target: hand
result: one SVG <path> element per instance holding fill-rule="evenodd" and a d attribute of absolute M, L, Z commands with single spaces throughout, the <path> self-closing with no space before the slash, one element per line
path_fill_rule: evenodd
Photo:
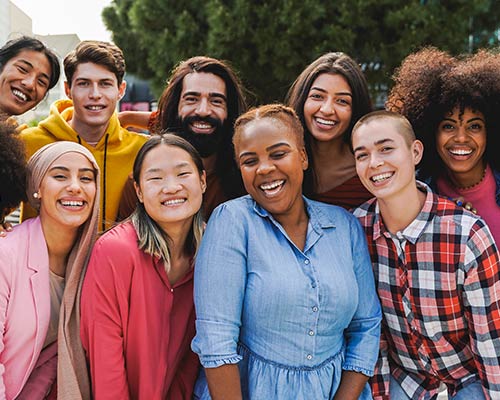
<path fill-rule="evenodd" d="M 12 231 L 12 225 L 10 222 L 2 221 L 4 222 L 0 223 L 0 237 L 6 237 L 8 232 Z"/>

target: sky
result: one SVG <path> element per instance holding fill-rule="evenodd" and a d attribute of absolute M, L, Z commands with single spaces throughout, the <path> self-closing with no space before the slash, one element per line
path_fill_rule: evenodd
<path fill-rule="evenodd" d="M 33 33 L 42 35 L 55 34 L 65 34 L 76 33 L 81 40 L 98 40 L 111 41 L 111 34 L 106 30 L 101 17 L 101 13 L 103 8 L 111 3 L 111 0 L 10 0 L 33 20 Z"/>

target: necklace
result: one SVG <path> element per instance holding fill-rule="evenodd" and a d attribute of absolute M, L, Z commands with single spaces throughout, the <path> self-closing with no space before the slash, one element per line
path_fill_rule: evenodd
<path fill-rule="evenodd" d="M 465 187 L 459 186 L 454 183 L 453 180 L 450 180 L 450 181 L 455 188 L 459 190 L 468 190 L 473 188 L 477 186 L 484 180 L 486 173 L 486 167 L 483 172 L 480 180 L 473 184 Z"/>

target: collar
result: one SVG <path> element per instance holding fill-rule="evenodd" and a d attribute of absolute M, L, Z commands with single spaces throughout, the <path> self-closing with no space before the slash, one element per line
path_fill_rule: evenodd
<path fill-rule="evenodd" d="M 434 217 L 437 209 L 438 200 L 438 196 L 431 190 L 429 186 L 422 182 L 416 180 L 417 188 L 426 193 L 426 198 L 423 206 L 420 212 L 414 220 L 404 229 L 396 234 L 399 239 L 403 238 L 413 244 L 416 243 L 428 225 Z M 373 231 L 373 239 L 376 240 L 382 235 L 388 238 L 395 236 L 388 231 L 383 222 L 380 214 L 378 200 L 375 204 Z"/>

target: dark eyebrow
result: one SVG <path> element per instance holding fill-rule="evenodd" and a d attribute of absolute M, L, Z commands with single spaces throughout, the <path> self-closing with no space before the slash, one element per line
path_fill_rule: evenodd
<path fill-rule="evenodd" d="M 67 172 L 71 171 L 68 168 L 64 166 L 59 166 L 57 165 L 50 168 L 49 171 L 57 170 L 61 170 Z M 79 172 L 91 172 L 94 174 L 95 174 L 95 170 L 91 168 L 83 167 L 85 168 L 79 168 Z"/>
<path fill-rule="evenodd" d="M 227 101 L 227 99 L 225 95 L 221 93 L 217 92 L 210 92 L 208 97 L 212 97 L 221 98 L 225 101 Z M 192 91 L 186 91 L 182 96 L 182 97 L 191 96 L 201 96 L 201 94 L 200 92 Z"/>
<path fill-rule="evenodd" d="M 482 122 L 484 122 L 484 119 L 480 117 L 474 117 L 472 118 L 468 120 L 467 119 L 467 123 L 468 123 L 478 120 Z"/>
<path fill-rule="evenodd" d="M 28 61 L 23 59 L 19 59 L 19 62 L 23 63 L 30 67 L 32 69 L 34 68 L 33 64 L 32 64 Z M 40 74 L 48 80 L 50 80 L 50 78 L 47 74 L 43 73 Z"/>
<path fill-rule="evenodd" d="M 324 89 L 320 87 L 311 87 L 310 91 L 311 90 L 315 90 L 319 91 L 323 93 L 327 93 L 328 92 Z M 352 98 L 352 93 L 348 92 L 336 92 L 335 95 L 337 95 L 344 96 L 342 95 L 351 96 Z"/>
<path fill-rule="evenodd" d="M 266 150 L 268 152 L 278 147 L 285 146 L 289 148 L 291 148 L 291 147 L 288 143 L 284 142 L 281 142 L 277 143 L 267 147 Z M 245 156 L 249 156 L 257 154 L 254 152 L 244 152 L 239 155 L 239 158 L 241 158 Z"/>
<path fill-rule="evenodd" d="M 383 138 L 385 139 L 381 139 L 374 142 L 375 145 L 380 145 L 389 142 L 394 142 L 394 140 L 389 138 Z M 359 146 L 354 149 L 353 150 L 353 154 L 354 152 L 362 150 L 367 148 L 364 146 Z"/>

